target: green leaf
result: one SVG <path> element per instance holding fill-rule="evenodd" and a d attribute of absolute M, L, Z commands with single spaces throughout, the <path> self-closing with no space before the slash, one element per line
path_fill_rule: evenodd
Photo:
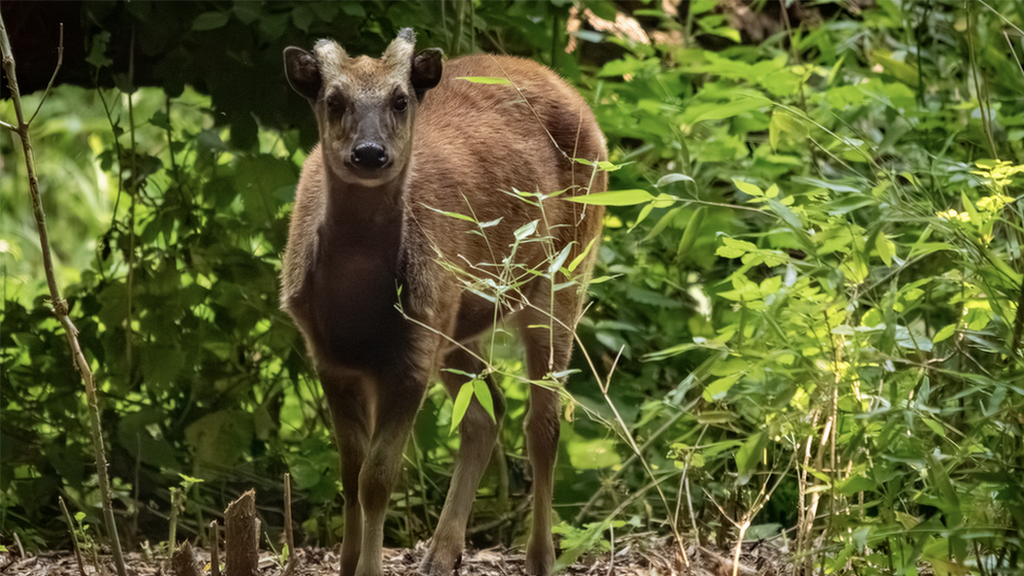
<path fill-rule="evenodd" d="M 259 19 L 261 15 L 260 4 L 255 2 L 235 2 L 232 7 L 232 11 L 237 19 L 245 25 L 249 25 Z"/>
<path fill-rule="evenodd" d="M 766 432 L 760 431 L 750 436 L 737 451 L 735 455 L 737 470 L 741 485 L 746 484 L 750 477 L 752 472 L 761 459 L 764 449 L 768 443 L 768 438 Z"/>
<path fill-rule="evenodd" d="M 539 220 L 533 220 L 523 225 L 514 232 L 515 239 L 520 242 L 524 241 L 535 233 L 539 224 Z"/>
<path fill-rule="evenodd" d="M 783 107 L 775 107 L 769 122 L 769 142 L 773 150 L 778 150 L 778 146 L 780 142 L 782 134 L 788 134 L 797 142 L 806 140 L 809 135 L 809 131 L 806 124 L 802 119 L 795 116 Z"/>
<path fill-rule="evenodd" d="M 658 180 L 655 186 L 659 188 L 676 182 L 683 181 L 694 182 L 693 178 L 683 174 L 677 173 L 671 173 L 663 176 Z"/>
<path fill-rule="evenodd" d="M 345 13 L 351 16 L 363 16 L 367 15 L 366 10 L 360 10 L 352 6 L 350 1 L 339 5 L 337 0 L 324 0 L 320 2 L 313 2 L 309 6 L 322 23 L 330 23 L 338 13 L 338 10 L 344 10 Z"/>
<path fill-rule="evenodd" d="M 951 337 L 955 333 L 957 326 L 956 322 L 955 324 L 950 324 L 940 329 L 933 338 L 933 343 L 938 343 Z"/>
<path fill-rule="evenodd" d="M 724 398 L 729 389 L 737 382 L 742 375 L 742 372 L 725 377 L 719 378 L 708 384 L 703 393 L 703 397 L 705 401 L 710 402 Z"/>
<path fill-rule="evenodd" d="M 452 410 L 451 424 L 449 432 L 449 435 L 454 434 L 462 420 L 463 419 L 475 392 L 475 387 L 473 381 L 463 384 L 454 402 Z"/>
<path fill-rule="evenodd" d="M 946 519 L 946 526 L 951 532 L 949 537 L 952 551 L 958 561 L 963 562 L 967 557 L 966 541 L 955 532 L 961 527 L 964 518 L 959 497 L 945 466 L 934 453 L 929 453 L 926 458 L 928 463 L 927 472 L 935 491 L 931 493 L 935 498 L 935 506 L 941 510 Z"/>
<path fill-rule="evenodd" d="M 877 199 L 871 196 L 857 193 L 843 195 L 824 205 L 823 210 L 830 214 L 839 215 L 846 214 L 868 206 L 873 206 L 879 203 Z"/>
<path fill-rule="evenodd" d="M 961 191 L 961 201 L 965 209 L 969 216 L 971 224 L 977 229 L 980 229 L 983 223 L 981 218 L 974 204 L 965 192 Z"/>
<path fill-rule="evenodd" d="M 758 250 L 757 246 L 749 242 L 735 239 L 727 237 L 723 237 L 723 245 L 716 250 L 716 255 L 731 259 L 741 257 L 749 252 L 753 252 Z"/>
<path fill-rule="evenodd" d="M 706 210 L 706 206 L 699 206 L 694 212 L 683 234 L 677 247 L 676 260 L 680 259 L 689 252 L 694 245 L 698 237 L 698 234 L 703 223 Z"/>
<path fill-rule="evenodd" d="M 185 439 L 193 451 L 196 462 L 203 466 L 218 465 L 233 465 L 243 458 L 254 438 L 254 429 L 252 415 L 241 409 L 212 412 L 192 422 L 185 430 Z"/>
<path fill-rule="evenodd" d="M 918 85 L 918 71 L 916 67 L 894 58 L 892 52 L 886 51 L 881 49 L 877 49 L 870 52 L 871 59 L 883 66 L 884 70 L 904 84 L 916 88 Z"/>
<path fill-rule="evenodd" d="M 864 476 L 853 476 L 837 483 L 836 487 L 841 493 L 847 496 L 852 496 L 858 493 L 871 491 L 877 489 L 877 483 L 873 480 Z"/>
<path fill-rule="evenodd" d="M 668 348 L 647 354 L 644 358 L 644 361 L 660 361 L 682 353 L 703 347 L 695 343 L 682 343 Z"/>
<path fill-rule="evenodd" d="M 478 84 L 501 85 L 512 85 L 512 82 L 508 78 L 496 77 L 474 76 L 476 77 L 460 77 L 456 79 Z"/>
<path fill-rule="evenodd" d="M 566 200 L 585 204 L 611 206 L 629 206 L 652 201 L 656 198 L 645 190 L 639 189 L 630 189 L 628 190 L 611 191 L 589 194 L 584 196 L 566 197 Z"/>
<path fill-rule="evenodd" d="M 308 7 L 300 5 L 292 10 L 291 15 L 292 20 L 297 29 L 307 33 L 315 18 L 315 13 Z"/>
<path fill-rule="evenodd" d="M 554 258 L 552 258 L 548 266 L 547 273 L 550 276 L 555 274 L 562 266 L 568 257 L 573 245 L 571 242 L 565 246 Z"/>
<path fill-rule="evenodd" d="M 887 239 L 884 234 L 880 233 L 876 235 L 875 244 L 879 254 L 879 256 L 887 267 L 891 266 L 893 256 L 895 247 L 894 243 Z"/>
<path fill-rule="evenodd" d="M 792 228 L 794 232 L 804 231 L 803 223 L 801 220 L 791 209 L 775 199 L 769 199 L 768 204 L 769 208 L 774 212 L 787 224 Z"/>
<path fill-rule="evenodd" d="M 364 7 L 358 2 L 340 2 L 336 4 L 326 3 L 329 6 L 335 6 L 340 5 L 345 14 L 358 18 L 365 18 L 367 14 Z M 333 20 L 333 15 L 328 17 L 321 15 L 321 17 L 324 21 L 329 22 Z M 317 4 L 325 4 L 323 3 L 314 3 Z M 317 8 L 313 7 L 315 11 Z M 323 7 L 321 10 L 325 10 Z"/>
<path fill-rule="evenodd" d="M 946 433 L 943 425 L 931 418 L 922 418 L 922 422 L 934 433 L 939 436 L 944 438 L 946 437 Z"/>
<path fill-rule="evenodd" d="M 597 241 L 599 239 L 595 237 L 588 244 L 585 249 L 572 260 L 567 268 L 568 268 L 569 272 L 574 272 L 587 256 Z"/>
<path fill-rule="evenodd" d="M 901 325 L 897 325 L 895 329 L 896 344 L 903 348 L 928 352 L 932 351 L 933 345 L 931 340 L 925 335 Z"/>
<path fill-rule="evenodd" d="M 627 289 L 626 297 L 632 301 L 657 307 L 669 309 L 677 309 L 682 307 L 683 305 L 679 300 L 667 297 L 660 293 L 635 286 L 632 286 Z"/>
<path fill-rule="evenodd" d="M 610 468 L 621 464 L 621 459 L 616 449 L 616 442 L 608 438 L 601 438 L 590 440 L 575 437 L 574 441 L 567 443 L 566 447 L 572 467 L 576 470 L 596 470 Z"/>
<path fill-rule="evenodd" d="M 492 422 L 496 422 L 493 400 L 489 387 L 486 381 L 479 379 L 472 380 L 473 388 L 473 394 L 484 409 L 491 418 Z"/>
<path fill-rule="evenodd" d="M 434 208 L 422 203 L 420 204 L 433 211 L 446 216 L 464 221 L 476 223 L 475 219 L 469 216 L 460 213 L 448 211 L 444 211 L 439 209 Z"/>
<path fill-rule="evenodd" d="M 681 119 L 684 124 L 692 125 L 702 121 L 727 119 L 751 111 L 770 106 L 772 102 L 766 98 L 760 97 L 748 97 L 725 102 L 705 103 L 696 104 L 688 107 Z"/>
<path fill-rule="evenodd" d="M 90 52 L 85 61 L 96 68 L 103 68 L 112 65 L 114 61 L 106 55 L 107 48 L 111 37 L 111 33 L 105 30 L 94 35 L 91 40 Z"/>
<path fill-rule="evenodd" d="M 595 15 L 602 19 L 614 22 L 617 17 L 617 10 L 615 4 L 603 1 L 585 0 L 583 5 L 593 11 Z"/>
<path fill-rule="evenodd" d="M 756 197 L 763 197 L 764 193 L 757 185 L 733 178 L 732 180 L 734 184 L 738 189 L 746 194 Z"/>
<path fill-rule="evenodd" d="M 217 29 L 226 25 L 230 19 L 229 14 L 222 12 L 205 12 L 196 17 L 192 29 L 195 31 L 207 31 Z"/>
<path fill-rule="evenodd" d="M 684 208 L 684 206 L 677 206 L 666 212 L 651 229 L 643 239 L 643 241 L 649 240 L 661 234 L 674 219 Z"/>

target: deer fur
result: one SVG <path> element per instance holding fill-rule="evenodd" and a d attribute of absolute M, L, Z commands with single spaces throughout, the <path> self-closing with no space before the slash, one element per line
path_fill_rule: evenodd
<path fill-rule="evenodd" d="M 551 502 L 559 429 L 559 398 L 551 377 L 568 367 L 574 331 L 597 250 L 603 210 L 564 199 L 606 190 L 606 174 L 572 159 L 606 160 L 605 140 L 585 100 L 554 73 L 531 60 L 478 54 L 443 63 L 439 49 L 415 52 L 413 30 L 404 28 L 379 59 L 348 56 L 338 44 L 322 39 L 311 53 L 293 47 L 284 50 L 288 82 L 313 105 L 321 138 L 305 162 L 296 193 L 282 275 L 281 302 L 302 333 L 318 373 L 334 421 L 345 499 L 341 575 L 381 576 L 385 512 L 400 469 L 401 457 L 430 378 L 437 370 L 453 399 L 470 374 L 485 374 L 477 338 L 501 319 L 517 326 L 524 345 L 532 395 L 525 424 L 526 444 L 533 476 L 534 514 L 527 550 L 527 573 L 548 575 L 555 559 L 551 533 Z M 461 555 L 475 491 L 493 450 L 505 405 L 499 388 L 487 377 L 497 423 L 474 397 L 460 425 L 461 443 L 447 499 L 420 573 L 433 576 L 448 576 Z M 574 273 L 546 275 L 551 259 L 570 246 L 563 268 L 585 253 Z M 533 237 L 517 242 L 514 233 L 533 220 L 539 222 Z M 463 77 L 504 77 L 510 84 L 474 84 Z M 453 217 L 452 213 L 468 215 L 475 223 Z M 498 294 L 494 286 L 515 286 Z"/>

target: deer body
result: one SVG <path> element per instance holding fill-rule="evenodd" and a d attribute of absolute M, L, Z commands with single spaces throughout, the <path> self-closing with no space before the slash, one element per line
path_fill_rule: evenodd
<path fill-rule="evenodd" d="M 607 176 L 571 159 L 605 160 L 604 139 L 583 99 L 552 72 L 533 62 L 508 57 L 470 56 L 442 64 L 439 51 L 414 52 L 414 34 L 406 28 L 379 59 L 348 57 L 336 43 L 321 41 L 312 54 L 291 47 L 284 53 L 289 82 L 314 105 L 322 140 L 306 160 L 297 190 L 282 276 L 282 303 L 303 333 L 330 406 L 342 459 L 345 517 L 341 567 L 342 575 L 380 576 L 384 515 L 400 465 L 402 452 L 432 373 L 440 367 L 470 374 L 485 372 L 474 340 L 501 318 L 516 322 L 525 346 L 529 379 L 538 381 L 567 368 L 586 279 L 593 264 L 602 215 L 600 208 L 535 195 L 580 195 L 605 190 Z M 459 426 L 462 440 L 448 497 L 421 572 L 435 576 L 449 575 L 464 546 L 465 529 L 476 488 L 492 451 L 504 409 L 500 391 L 488 378 L 497 424 L 475 398 Z M 526 424 L 527 446 L 534 478 L 534 519 L 527 551 L 527 572 L 545 576 L 553 564 L 550 507 L 558 429 L 558 394 L 534 384 Z M 560 272 L 545 277 L 549 260 L 569 246 L 564 266 L 590 248 L 574 275 L 583 282 L 553 290 L 568 279 Z M 442 369 L 441 376 L 450 394 L 456 395 L 467 377 Z M 512 85 L 475 84 L 458 78 L 477 76 L 508 78 Z M 533 238 L 517 241 L 514 233 L 536 220 Z M 462 213 L 474 221 L 452 217 Z"/>

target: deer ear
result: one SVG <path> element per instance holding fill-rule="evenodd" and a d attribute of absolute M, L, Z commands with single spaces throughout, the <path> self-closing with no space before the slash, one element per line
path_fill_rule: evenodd
<path fill-rule="evenodd" d="M 437 48 L 428 48 L 416 54 L 413 58 L 411 70 L 411 82 L 418 100 L 421 101 L 428 90 L 436 86 L 440 81 L 443 69 L 442 58 L 442 51 Z"/>
<path fill-rule="evenodd" d="M 315 57 L 308 52 L 296 47 L 289 47 L 284 50 L 285 73 L 289 83 L 296 92 L 310 100 L 316 100 L 321 88 L 322 80 L 318 63 Z"/>

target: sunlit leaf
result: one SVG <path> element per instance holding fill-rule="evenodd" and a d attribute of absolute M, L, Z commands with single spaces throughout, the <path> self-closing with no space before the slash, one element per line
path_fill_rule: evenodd
<path fill-rule="evenodd" d="M 475 387 L 473 381 L 465 383 L 461 388 L 453 404 L 451 422 L 449 433 L 450 436 L 455 433 L 463 419 L 473 397 L 475 392 Z"/>
<path fill-rule="evenodd" d="M 499 77 L 472 76 L 474 77 L 460 77 L 456 79 L 478 84 L 503 85 L 510 85 L 513 83 L 507 78 Z"/>
<path fill-rule="evenodd" d="M 581 196 L 567 197 L 566 200 L 586 204 L 613 206 L 628 206 L 653 201 L 655 197 L 645 190 L 639 189 L 631 189 L 629 190 L 623 190 L 602 192 Z"/>

